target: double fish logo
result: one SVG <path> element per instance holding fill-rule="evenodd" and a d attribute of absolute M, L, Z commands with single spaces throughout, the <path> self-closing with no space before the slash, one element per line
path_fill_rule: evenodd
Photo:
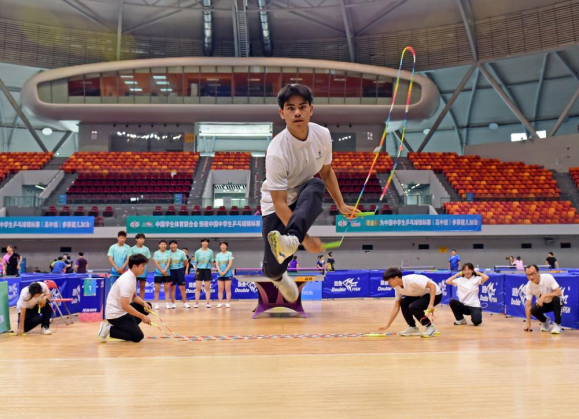
<path fill-rule="evenodd" d="M 238 285 L 238 287 L 243 287 L 247 288 L 253 293 L 257 293 L 258 291 L 256 284 L 253 282 L 239 282 Z"/>
<path fill-rule="evenodd" d="M 349 292 L 355 291 L 355 289 L 358 285 L 358 282 L 360 281 L 357 281 L 353 278 L 348 278 L 342 282 L 342 284 Z"/>
<path fill-rule="evenodd" d="M 72 304 L 79 304 L 81 301 L 81 294 L 82 294 L 80 285 L 77 286 L 77 287 L 72 290 L 72 295 L 73 301 L 72 299 Z"/>
<path fill-rule="evenodd" d="M 10 301 L 18 298 L 18 288 L 19 288 L 17 283 L 15 283 L 13 284 L 8 286 L 8 300 Z"/>
<path fill-rule="evenodd" d="M 486 285 L 483 285 L 482 290 L 482 292 L 487 294 L 488 298 L 488 302 L 496 302 L 495 296 L 496 294 L 496 284 L 491 282 Z"/>

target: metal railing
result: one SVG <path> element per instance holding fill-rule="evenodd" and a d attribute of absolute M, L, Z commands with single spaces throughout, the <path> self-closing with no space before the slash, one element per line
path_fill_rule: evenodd
<path fill-rule="evenodd" d="M 45 200 L 36 196 L 4 196 L 4 206 L 7 207 L 20 207 L 20 208 L 24 207 L 28 208 L 32 207 L 36 208 L 42 206 Z"/>

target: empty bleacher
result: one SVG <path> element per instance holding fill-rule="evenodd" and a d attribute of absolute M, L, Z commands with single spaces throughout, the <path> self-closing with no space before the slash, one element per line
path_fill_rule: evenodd
<path fill-rule="evenodd" d="M 481 214 L 483 224 L 579 224 L 579 217 L 576 210 L 569 201 L 490 201 L 486 202 L 452 202 L 444 204 L 444 209 L 447 214 Z"/>
<path fill-rule="evenodd" d="M 34 152 L 8 152 L 6 153 L 0 153 L 0 182 L 5 179 L 6 176 L 11 173 L 16 173 L 22 170 L 40 170 L 49 162 L 53 155 L 53 153 Z"/>
<path fill-rule="evenodd" d="M 463 199 L 467 193 L 474 193 L 474 200 L 481 200 L 512 199 L 513 200 L 556 199 L 560 198 L 560 191 L 551 172 L 540 166 L 527 164 L 520 162 L 502 162 L 497 159 L 483 159 L 478 156 L 460 156 L 455 153 L 409 153 L 408 157 L 417 170 L 431 170 L 443 173 L 453 187 Z"/>
<path fill-rule="evenodd" d="M 181 152 L 177 153 L 159 152 L 142 153 L 120 152 L 99 152 L 93 153 L 84 152 L 76 153 L 64 163 L 62 168 L 67 173 L 79 173 L 78 177 L 67 191 L 67 202 L 72 203 L 97 202 L 108 203 L 133 203 L 136 196 L 140 202 L 172 202 L 175 193 L 182 194 L 184 200 L 188 198 L 193 180 L 193 176 L 199 157 L 199 153 Z"/>
<path fill-rule="evenodd" d="M 251 164 L 251 153 L 247 152 L 216 152 L 211 165 L 211 170 L 250 170 Z"/>

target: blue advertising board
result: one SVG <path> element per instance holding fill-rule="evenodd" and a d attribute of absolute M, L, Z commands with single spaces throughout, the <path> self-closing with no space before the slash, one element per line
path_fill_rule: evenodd
<path fill-rule="evenodd" d="M 336 232 L 341 233 L 368 232 L 372 233 L 383 232 L 407 232 L 411 231 L 422 232 L 465 231 L 481 231 L 482 220 L 480 215 L 378 215 L 356 218 L 350 221 L 345 217 L 340 215 L 336 217 Z"/>
<path fill-rule="evenodd" d="M 445 281 L 453 274 L 449 271 L 425 271 L 423 272 L 415 272 L 415 274 L 420 274 L 426 276 L 435 282 L 440 288 L 442 293 L 442 297 L 441 304 L 449 304 L 451 297 L 452 290 L 452 286 L 447 285 Z"/>
<path fill-rule="evenodd" d="M 322 300 L 322 281 L 311 281 L 306 283 L 306 284 L 302 290 L 301 297 L 303 301 L 315 301 Z"/>
<path fill-rule="evenodd" d="M 481 307 L 483 311 L 503 314 L 505 311 L 505 307 L 504 278 L 504 274 L 485 273 L 490 277 L 485 283 L 480 286 L 479 297 L 481 303 Z"/>
<path fill-rule="evenodd" d="M 52 217 L 47 216 L 43 217 L 4 217 L 0 218 L 0 234 L 94 234 L 94 217 L 86 217 L 64 216 Z"/>
<path fill-rule="evenodd" d="M 395 297 L 394 289 L 389 286 L 387 281 L 383 281 L 383 274 L 384 270 L 369 270 L 369 296 L 374 298 Z"/>
<path fill-rule="evenodd" d="M 369 297 L 369 275 L 368 271 L 356 270 L 346 270 L 344 271 L 333 271 L 327 273 L 322 286 L 322 294 L 323 298 L 360 298 Z"/>

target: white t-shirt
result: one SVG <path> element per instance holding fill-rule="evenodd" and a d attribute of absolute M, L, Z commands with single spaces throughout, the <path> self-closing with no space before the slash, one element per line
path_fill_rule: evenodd
<path fill-rule="evenodd" d="M 113 285 L 107 297 L 106 310 L 106 319 L 117 319 L 127 314 L 127 312 L 122 309 L 121 301 L 121 297 L 125 297 L 129 298 L 129 302 L 132 302 L 134 296 L 136 291 L 136 277 L 131 270 L 129 270 L 120 276 Z"/>
<path fill-rule="evenodd" d="M 47 285 L 43 282 L 38 282 L 42 288 L 42 292 L 41 296 L 37 298 L 31 298 L 29 291 L 29 286 L 22 289 L 20 296 L 17 303 L 17 313 L 21 313 L 21 308 L 32 309 L 37 305 L 40 298 L 45 295 L 50 296 L 50 291 Z"/>
<path fill-rule="evenodd" d="M 515 266 L 517 270 L 525 270 L 524 262 L 521 260 L 515 260 Z"/>
<path fill-rule="evenodd" d="M 540 274 L 540 279 L 539 284 L 536 284 L 531 281 L 528 282 L 525 288 L 526 298 L 528 300 L 532 300 L 533 295 L 539 299 L 541 295 L 545 295 L 551 293 L 557 289 L 559 285 L 555 279 L 551 274 Z M 553 299 L 550 297 L 544 299 L 544 303 L 550 303 Z"/>
<path fill-rule="evenodd" d="M 394 288 L 395 292 L 395 300 L 401 300 L 403 296 L 421 297 L 431 292 L 427 286 L 429 282 L 434 284 L 436 287 L 436 295 L 441 294 L 441 290 L 439 286 L 433 281 L 429 278 L 423 275 L 417 274 L 410 274 L 402 277 L 403 287 L 399 286 Z"/>
<path fill-rule="evenodd" d="M 287 205 L 293 204 L 297 199 L 302 187 L 321 170 L 324 165 L 330 165 L 332 160 L 332 140 L 328 129 L 314 123 L 309 123 L 308 138 L 304 141 L 297 140 L 286 128 L 274 138 L 268 147 L 266 158 L 266 179 L 262 185 L 261 211 L 264 216 L 275 212 L 270 191 L 287 191 Z"/>
<path fill-rule="evenodd" d="M 465 305 L 471 307 L 481 307 L 479 296 L 479 287 L 481 284 L 482 277 L 478 276 L 473 276 L 469 279 L 462 277 L 458 277 L 453 280 L 453 284 L 457 286 L 457 292 L 458 300 Z"/>

